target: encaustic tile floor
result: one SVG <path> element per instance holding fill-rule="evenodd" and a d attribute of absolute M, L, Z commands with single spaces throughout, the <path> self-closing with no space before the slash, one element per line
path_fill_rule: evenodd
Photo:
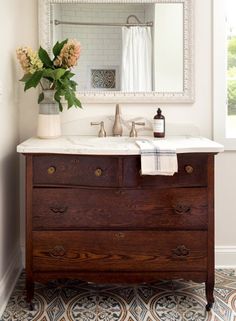
<path fill-rule="evenodd" d="M 88 284 L 83 282 L 63 280 L 50 282 L 46 285 L 36 284 L 35 294 L 33 302 L 34 306 L 33 311 L 29 311 L 27 303 L 25 301 L 25 292 L 24 288 L 25 274 L 22 273 L 9 301 L 1 321 L 24 321 L 28 320 L 51 321 L 153 321 L 236 321 L 236 270 L 216 270 L 215 301 L 213 309 L 209 312 L 205 312 L 205 297 L 204 284 L 199 284 L 180 280 L 176 281 L 163 281 L 156 283 L 133 286 L 102 285 Z"/>

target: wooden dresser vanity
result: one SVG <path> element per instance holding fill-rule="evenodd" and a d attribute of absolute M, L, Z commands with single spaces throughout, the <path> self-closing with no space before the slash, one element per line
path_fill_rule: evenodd
<path fill-rule="evenodd" d="M 172 279 L 181 278 L 206 283 L 207 311 L 211 308 L 214 301 L 213 295 L 214 283 L 214 156 L 216 152 L 178 153 L 178 172 L 173 176 L 140 176 L 140 155 L 83 155 L 25 152 L 23 148 L 18 150 L 26 155 L 26 258 L 27 298 L 30 303 L 33 296 L 34 281 L 45 281 L 56 278 L 74 278 L 94 282 L 134 283 L 149 282 L 161 279 Z"/>

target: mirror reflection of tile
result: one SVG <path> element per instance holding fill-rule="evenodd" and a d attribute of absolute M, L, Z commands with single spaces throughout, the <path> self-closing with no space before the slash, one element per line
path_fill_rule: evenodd
<path fill-rule="evenodd" d="M 89 72 L 89 76 L 90 90 L 100 90 L 98 89 L 105 90 L 119 90 L 119 86 L 118 73 L 118 65 L 117 67 L 98 68 L 90 68 Z"/>

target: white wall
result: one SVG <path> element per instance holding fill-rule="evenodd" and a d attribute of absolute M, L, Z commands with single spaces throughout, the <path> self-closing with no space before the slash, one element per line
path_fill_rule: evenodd
<path fill-rule="evenodd" d="M 0 17 L 0 41 L 1 45 L 0 74 L 0 108 L 1 112 L 0 123 L 0 316 L 4 308 L 10 293 L 14 285 L 21 267 L 20 254 L 20 223 L 19 200 L 19 158 L 16 152 L 16 148 L 19 138 L 19 134 L 18 119 L 19 115 L 17 97 L 18 99 L 18 92 L 15 57 L 15 51 L 18 41 L 19 18 L 20 4 L 18 0 L 8 0 L 1 6 Z"/>
<path fill-rule="evenodd" d="M 154 40 L 155 50 L 154 62 L 155 70 L 154 74 L 155 80 L 155 91 L 162 92 L 182 92 L 184 80 L 183 77 L 183 50 L 184 52 L 183 43 L 183 3 L 165 4 L 155 4 L 155 36 Z"/>
<path fill-rule="evenodd" d="M 198 126 L 201 135 L 212 138 L 212 69 L 212 14 L 211 1 L 197 0 L 195 3 L 195 52 L 196 74 L 195 78 L 196 100 L 193 105 L 183 104 L 168 105 L 160 104 L 167 119 L 167 128 L 170 123 L 187 124 L 193 124 Z M 216 245 L 219 247 L 217 251 L 217 263 L 221 265 L 232 264 L 236 265 L 236 245 L 235 220 L 236 206 L 234 192 L 236 189 L 236 174 L 235 169 L 236 153 L 226 153 L 221 155 L 216 156 Z M 62 115 L 64 133 L 85 134 L 95 134 L 98 130 L 90 127 L 89 122 L 92 120 L 98 120 L 114 113 L 114 104 L 100 105 L 84 105 L 83 110 L 72 110 L 64 112 Z M 23 92 L 21 88 L 20 103 L 20 138 L 23 140 L 35 134 L 37 113 L 36 93 Z M 30 7 L 25 11 L 25 19 L 29 19 L 30 28 L 26 29 L 26 21 L 22 20 L 24 24 L 23 29 L 25 31 L 23 39 L 26 44 L 35 45 L 37 37 L 37 20 L 35 17 L 37 5 L 35 0 L 25 0 L 20 2 Z M 145 105 L 136 103 L 131 105 L 121 105 L 123 115 L 127 116 L 143 116 L 152 118 L 156 111 L 157 105 Z M 108 134 L 111 132 L 111 123 L 106 123 Z"/>

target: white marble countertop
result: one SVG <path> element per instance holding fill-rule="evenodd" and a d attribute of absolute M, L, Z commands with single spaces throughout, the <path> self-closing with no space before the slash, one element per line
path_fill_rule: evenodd
<path fill-rule="evenodd" d="M 215 153 L 222 152 L 224 149 L 223 145 L 217 143 L 203 137 L 181 136 L 171 136 L 159 139 L 155 139 L 150 136 L 141 136 L 137 138 L 123 137 L 108 137 L 102 138 L 91 136 L 62 136 L 56 139 L 41 139 L 33 137 L 23 142 L 17 146 L 17 152 L 22 153 L 36 153 L 70 154 L 93 155 L 140 155 L 140 150 L 134 141 L 144 139 L 158 140 L 160 144 L 160 147 L 171 147 L 176 148 L 176 153 L 205 153 Z"/>

